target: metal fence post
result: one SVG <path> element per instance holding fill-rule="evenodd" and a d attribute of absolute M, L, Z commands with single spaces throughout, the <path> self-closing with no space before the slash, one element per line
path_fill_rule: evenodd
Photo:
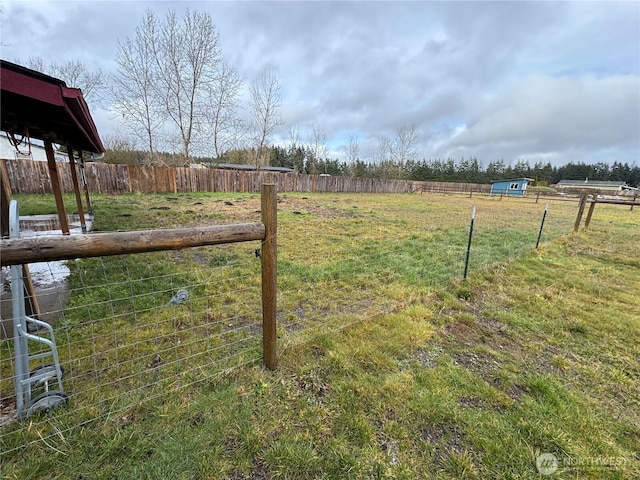
<path fill-rule="evenodd" d="M 539 245 L 546 217 L 548 210 L 549 203 L 547 201 L 544 211 L 540 227 L 535 248 L 537 249 Z"/>
<path fill-rule="evenodd" d="M 268 369 L 273 370 L 277 368 L 276 337 L 277 291 L 277 192 L 275 184 L 263 184 L 261 188 L 261 213 L 262 221 L 265 227 L 265 237 L 262 243 L 261 255 L 262 277 L 263 342 L 263 358 L 264 364 Z"/>
<path fill-rule="evenodd" d="M 476 206 L 473 206 L 472 211 L 470 227 L 469 234 L 467 249 L 466 254 L 465 265 L 463 278 L 465 281 L 467 277 L 469 260 L 473 234 L 474 224 L 476 212 Z"/>

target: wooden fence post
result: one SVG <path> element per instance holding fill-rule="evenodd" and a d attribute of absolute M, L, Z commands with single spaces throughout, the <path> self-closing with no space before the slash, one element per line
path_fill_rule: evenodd
<path fill-rule="evenodd" d="M 588 194 L 586 192 L 584 193 L 583 193 L 580 199 L 579 207 L 578 211 L 574 225 L 574 232 L 577 232 L 579 228 L 582 219 L 582 215 L 583 215 Z"/>
<path fill-rule="evenodd" d="M 588 228 L 590 223 L 595 206 L 597 202 L 597 194 L 593 194 L 591 202 L 590 205 L 585 222 L 584 228 Z"/>
<path fill-rule="evenodd" d="M 27 315 L 40 319 L 40 309 L 38 300 L 36 295 L 35 288 L 29 269 L 28 264 L 22 264 L 22 273 L 24 281 L 24 288 L 25 296 L 24 294 L 25 311 Z"/>
<path fill-rule="evenodd" d="M 11 198 L 11 189 L 8 171 L 7 168 L 5 159 L 0 159 L 0 235 L 3 237 L 9 237 L 9 206 Z"/>
<path fill-rule="evenodd" d="M 77 173 L 76 165 L 73 153 L 73 148 L 70 146 L 68 146 L 68 154 L 70 163 L 69 163 L 76 202 L 79 217 L 81 226 L 82 233 L 87 233 L 86 221 L 84 215 L 79 183 Z"/>
<path fill-rule="evenodd" d="M 45 139 L 44 143 L 52 188 L 54 196 L 62 233 L 64 235 L 70 235 L 69 226 L 64 205 L 62 187 L 53 149 L 53 145 L 51 140 Z"/>
<path fill-rule="evenodd" d="M 263 184 L 261 188 L 261 212 L 262 222 L 265 227 L 265 235 L 261 249 L 262 283 L 263 343 L 263 358 L 264 364 L 268 369 L 273 370 L 277 368 L 276 338 L 277 292 L 277 190 L 275 184 Z"/>
<path fill-rule="evenodd" d="M 84 161 L 82 157 L 82 152 L 80 149 L 79 154 L 79 163 L 82 182 L 88 213 L 92 214 L 93 212 L 87 181 Z"/>

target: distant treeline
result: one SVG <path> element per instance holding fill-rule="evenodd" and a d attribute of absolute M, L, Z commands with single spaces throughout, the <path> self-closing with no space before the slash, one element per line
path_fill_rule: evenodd
<path fill-rule="evenodd" d="M 525 177 L 534 179 L 536 185 L 550 185 L 565 179 L 578 180 L 587 178 L 591 180 L 623 181 L 632 186 L 638 187 L 640 183 L 640 167 L 634 164 L 615 162 L 611 164 L 604 163 L 588 164 L 576 161 L 556 168 L 549 163 L 538 162 L 532 165 L 527 160 L 519 160 L 513 164 L 498 160 L 489 162 L 485 167 L 482 162 L 472 157 L 456 161 L 452 159 L 409 160 L 402 162 L 385 159 L 374 162 L 359 160 L 348 162 L 331 159 L 315 158 L 312 150 L 308 147 L 286 148 L 276 146 L 270 149 L 269 162 L 271 166 L 292 168 L 299 173 L 375 178 L 399 179 L 423 181 L 489 183 L 496 180 Z M 219 158 L 192 157 L 191 162 L 214 166 L 219 163 L 251 164 L 256 154 L 250 149 L 229 151 Z M 133 151 L 107 151 L 104 161 L 111 163 L 150 164 L 147 152 Z M 186 166 L 181 155 L 155 153 L 153 165 Z"/>

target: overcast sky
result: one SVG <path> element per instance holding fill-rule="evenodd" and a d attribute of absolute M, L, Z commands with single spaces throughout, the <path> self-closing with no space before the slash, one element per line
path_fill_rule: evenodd
<path fill-rule="evenodd" d="M 35 56 L 62 61 L 79 59 L 90 68 L 112 71 L 119 39 L 132 38 L 146 8 L 153 8 L 161 17 L 171 7 L 181 14 L 186 8 L 208 12 L 219 30 L 224 58 L 251 82 L 265 66 L 273 66 L 281 76 L 283 125 L 273 140 L 286 143 L 288 127 L 298 125 L 303 141 L 314 124 L 325 131 L 334 157 L 343 156 L 341 148 L 352 133 L 358 136 L 363 157 L 372 156 L 380 136 L 391 136 L 401 125 L 415 125 L 419 130 L 418 158 L 476 157 L 485 164 L 500 157 L 507 163 L 521 159 L 559 164 L 571 161 L 640 163 L 640 2 L 322 2 L 216 2 L 40 1 L 4 1 L 2 5 L 2 59 L 13 61 Z M 91 110 L 103 138 L 117 130 L 117 122 L 104 107 Z"/>

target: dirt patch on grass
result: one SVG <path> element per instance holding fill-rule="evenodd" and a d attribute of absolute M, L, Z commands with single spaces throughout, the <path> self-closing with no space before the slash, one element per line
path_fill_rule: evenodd
<path fill-rule="evenodd" d="M 436 424 L 426 426 L 420 430 L 420 435 L 422 440 L 433 446 L 432 460 L 437 464 L 441 464 L 452 454 L 460 454 L 470 451 L 467 440 L 466 433 L 451 425 L 443 425 Z"/>
<path fill-rule="evenodd" d="M 343 207 L 338 205 L 323 205 L 316 200 L 305 197 L 291 197 L 283 194 L 278 196 L 277 203 L 279 213 L 290 213 L 301 217 L 310 216 L 325 218 L 355 218 L 366 217 L 355 205 Z M 261 213 L 261 199 L 257 196 L 227 200 L 220 199 L 210 202 L 198 202 L 194 205 L 200 206 L 200 213 L 218 214 L 229 221 L 259 221 Z"/>
<path fill-rule="evenodd" d="M 499 362 L 492 356 L 488 354 L 469 352 L 457 352 L 452 355 L 455 364 L 465 367 L 483 378 L 486 378 L 500 366 Z"/>
<path fill-rule="evenodd" d="M 437 348 L 428 349 L 420 348 L 414 353 L 414 357 L 418 364 L 424 368 L 431 369 L 436 367 L 437 363 L 436 361 L 438 356 L 443 352 Z"/>
<path fill-rule="evenodd" d="M 305 197 L 298 198 L 294 197 L 281 196 L 278 200 L 278 210 L 285 211 L 300 215 L 311 215 L 324 218 L 357 218 L 366 216 L 358 212 L 358 207 L 354 206 L 343 208 L 337 206 L 333 207 L 328 207 L 320 204 L 315 200 L 311 200 Z"/>
<path fill-rule="evenodd" d="M 492 408 L 493 406 L 489 404 L 486 400 L 480 397 L 476 396 L 462 396 L 458 398 L 458 403 L 462 406 L 473 409 L 481 409 Z"/>
<path fill-rule="evenodd" d="M 552 353 L 546 349 L 542 352 L 528 350 L 526 345 L 521 344 L 510 326 L 482 314 L 483 303 L 481 298 L 471 298 L 463 302 L 464 307 L 463 314 L 455 315 L 458 310 L 448 313 L 449 321 L 443 325 L 441 333 L 437 339 L 438 344 L 433 348 L 441 348 L 451 359 L 454 364 L 466 369 L 485 382 L 503 393 L 515 402 L 519 402 L 524 395 L 528 394 L 527 387 L 514 382 L 508 371 L 547 371 L 552 370 L 557 374 L 560 370 L 551 364 Z M 491 408 L 500 410 L 502 406 L 475 396 L 462 396 L 457 400 L 460 405 L 470 408 Z"/>
<path fill-rule="evenodd" d="M 482 345 L 496 351 L 516 352 L 521 350 L 521 346 L 515 341 L 511 335 L 511 328 L 507 325 L 494 319 L 486 317 L 482 312 L 482 304 L 480 299 L 465 302 L 468 311 L 473 317 L 475 321 L 463 320 L 457 320 L 449 322 L 445 325 L 444 330 L 447 334 L 456 338 L 458 343 L 462 345 Z"/>
<path fill-rule="evenodd" d="M 453 363 L 467 369 L 489 383 L 502 368 L 502 362 L 498 356 L 491 351 L 501 351 L 504 340 L 501 335 L 478 323 L 473 323 L 466 321 L 454 321 L 445 325 L 443 335 L 440 341 L 450 353 Z"/>

